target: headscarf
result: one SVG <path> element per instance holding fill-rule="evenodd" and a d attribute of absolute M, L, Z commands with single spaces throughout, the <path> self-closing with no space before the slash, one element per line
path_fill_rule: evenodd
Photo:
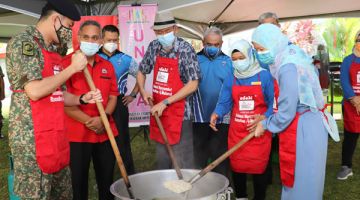
<path fill-rule="evenodd" d="M 358 57 L 360 57 L 360 51 L 355 48 L 357 38 L 358 38 L 360 34 L 360 30 L 356 33 L 355 38 L 355 42 L 353 50 L 353 53 Z"/>
<path fill-rule="evenodd" d="M 244 54 L 246 58 L 244 58 L 249 60 L 250 67 L 245 71 L 243 71 L 241 72 L 235 69 L 234 70 L 234 76 L 239 79 L 244 79 L 253 76 L 263 70 L 265 69 L 261 68 L 255 57 L 254 51 L 250 43 L 247 41 L 243 39 L 242 39 L 234 42 L 230 47 L 230 56 L 234 50 L 237 50 Z"/>
<path fill-rule="evenodd" d="M 300 103 L 306 105 L 310 107 L 311 111 L 316 112 L 324 107 L 324 102 L 320 85 L 318 77 L 315 71 L 315 67 L 312 63 L 312 59 L 301 49 L 297 46 L 293 44 L 289 44 L 289 40 L 281 31 L 278 27 L 272 24 L 262 24 L 256 28 L 252 36 L 252 41 L 255 42 L 270 51 L 270 53 L 275 59 L 274 64 L 270 65 L 270 71 L 274 78 L 279 79 L 279 75 L 278 74 L 281 67 L 287 64 L 292 64 L 296 65 L 298 77 L 298 85 L 299 97 Z"/>

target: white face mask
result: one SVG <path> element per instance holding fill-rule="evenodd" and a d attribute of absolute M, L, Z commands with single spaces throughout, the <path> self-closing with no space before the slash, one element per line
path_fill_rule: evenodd
<path fill-rule="evenodd" d="M 87 56 L 92 56 L 96 54 L 100 48 L 100 45 L 97 43 L 85 42 L 81 42 L 80 45 L 80 50 Z"/>
<path fill-rule="evenodd" d="M 240 60 L 237 60 L 233 61 L 233 65 L 234 69 L 238 71 L 239 72 L 243 72 L 247 70 L 248 68 L 249 70 L 250 64 L 250 63 L 248 59 L 244 59 Z"/>
<path fill-rule="evenodd" d="M 109 43 L 105 43 L 103 47 L 106 48 L 104 49 L 111 53 L 113 53 L 116 49 L 117 51 L 118 47 L 117 43 L 107 42 Z"/>
<path fill-rule="evenodd" d="M 165 48 L 171 47 L 173 45 L 175 38 L 174 32 L 173 31 L 166 34 L 162 35 L 158 35 L 157 38 L 161 45 Z"/>

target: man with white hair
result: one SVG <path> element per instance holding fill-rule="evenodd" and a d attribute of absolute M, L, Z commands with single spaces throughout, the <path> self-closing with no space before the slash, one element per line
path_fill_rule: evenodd
<path fill-rule="evenodd" d="M 262 25 L 260 24 L 270 23 L 275 25 L 279 27 L 280 27 L 279 20 L 279 19 L 275 13 L 271 12 L 268 12 L 261 14 L 258 19 L 259 24 Z"/>
<path fill-rule="evenodd" d="M 194 153 L 195 163 L 197 168 L 203 168 L 207 165 L 209 160 L 214 160 L 225 152 L 227 151 L 227 139 L 229 124 L 229 116 L 225 117 L 217 122 L 218 132 L 216 132 L 209 127 L 210 117 L 216 106 L 223 83 L 226 77 L 232 76 L 232 62 L 229 56 L 225 55 L 221 50 L 222 42 L 222 31 L 216 27 L 210 27 L 204 32 L 203 44 L 204 48 L 197 54 L 202 78 L 199 84 L 199 88 L 197 92 L 201 98 L 195 99 L 193 107 L 194 113 L 194 121 L 193 125 L 194 131 L 193 137 L 194 141 Z M 229 177 L 229 161 L 227 160 L 214 169 L 214 171 Z"/>

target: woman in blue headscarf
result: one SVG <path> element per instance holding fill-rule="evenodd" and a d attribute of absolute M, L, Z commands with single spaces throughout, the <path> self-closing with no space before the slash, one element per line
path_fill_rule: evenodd
<path fill-rule="evenodd" d="M 265 130 L 275 133 L 279 133 L 279 145 L 280 173 L 283 186 L 282 195 L 282 200 L 321 200 L 323 195 L 328 141 L 328 132 L 332 135 L 335 140 L 339 140 L 337 133 L 336 123 L 332 117 L 325 109 L 320 84 L 310 57 L 296 45 L 290 44 L 288 39 L 281 31 L 278 27 L 271 24 L 263 24 L 256 28 L 252 36 L 252 41 L 255 48 L 259 55 L 258 59 L 262 62 L 270 65 L 270 71 L 274 78 L 278 81 L 280 89 L 280 95 L 278 101 L 278 112 L 271 115 L 257 124 L 255 132 L 255 136 L 257 137 L 263 134 Z"/>
<path fill-rule="evenodd" d="M 261 68 L 255 58 L 253 49 L 250 43 L 244 40 L 235 41 L 231 46 L 230 51 L 234 69 L 233 76 L 230 76 L 225 79 L 215 110 L 210 119 L 210 125 L 216 132 L 216 121 L 231 111 L 231 115 L 228 138 L 228 148 L 232 148 L 237 143 L 251 132 L 255 130 L 255 126 L 247 127 L 254 121 L 259 121 L 271 115 L 273 111 L 274 91 L 273 79 L 269 71 Z M 255 200 L 264 200 L 265 198 L 268 177 L 266 171 L 268 163 L 272 138 L 269 132 L 260 137 L 252 139 L 242 147 L 230 156 L 230 163 L 233 174 L 233 178 L 235 189 L 236 199 L 247 199 L 247 190 L 246 186 L 247 174 L 253 174 Z"/>

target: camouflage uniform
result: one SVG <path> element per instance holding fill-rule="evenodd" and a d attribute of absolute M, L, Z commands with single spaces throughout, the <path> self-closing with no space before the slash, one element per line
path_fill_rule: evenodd
<path fill-rule="evenodd" d="M 34 132 L 29 99 L 24 92 L 13 92 L 9 118 L 9 142 L 14 161 L 14 174 L 15 172 L 14 187 L 15 193 L 23 199 L 39 199 L 43 200 L 48 199 L 62 199 L 60 200 L 72 199 L 72 194 L 70 170 L 68 167 L 54 174 L 44 174 L 39 168 L 36 160 L 35 149 Z M 34 39 L 36 37 L 40 45 L 45 47 L 44 39 L 39 31 L 34 26 L 30 26 L 23 32 L 12 38 L 9 42 L 7 47 L 6 56 L 7 73 L 12 90 L 16 91 L 23 90 L 25 85 L 30 81 L 42 79 L 42 70 L 44 66 L 44 60 L 41 49 L 38 44 Z M 48 48 L 46 50 L 53 50 Z"/>

